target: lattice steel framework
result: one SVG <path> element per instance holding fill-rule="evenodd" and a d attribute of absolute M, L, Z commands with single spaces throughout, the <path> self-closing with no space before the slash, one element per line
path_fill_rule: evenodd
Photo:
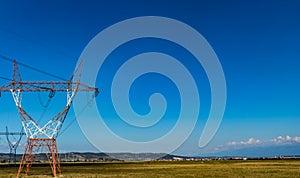
<path fill-rule="evenodd" d="M 18 172 L 17 177 L 19 177 L 25 165 L 26 165 L 25 175 L 27 175 L 29 170 L 36 155 L 41 149 L 43 147 L 46 154 L 50 163 L 54 177 L 56 177 L 57 172 L 61 175 L 60 165 L 58 157 L 58 152 L 56 144 L 56 139 L 63 124 L 65 120 L 73 100 L 77 92 L 95 92 L 94 96 L 98 95 L 98 89 L 82 83 L 80 82 L 82 63 L 80 63 L 69 80 L 67 81 L 22 81 L 19 69 L 16 61 L 14 61 L 14 66 L 13 79 L 9 82 L 0 87 L 0 92 L 11 92 L 21 119 L 24 130 L 27 136 L 27 140 L 26 145 L 20 166 Z M 22 100 L 22 92 L 48 92 L 52 93 L 52 95 L 56 92 L 66 92 L 67 95 L 66 104 L 64 108 L 43 126 L 40 126 L 23 108 L 21 104 Z"/>
<path fill-rule="evenodd" d="M 0 135 L 5 135 L 7 140 L 10 152 L 9 157 L 8 164 L 10 165 L 13 161 L 15 167 L 16 165 L 16 152 L 23 135 L 25 135 L 22 128 L 21 132 L 10 132 L 8 131 L 8 127 L 6 127 L 6 132 L 0 132 Z M 19 138 L 13 142 L 14 141 L 10 140 L 9 136 L 19 136 Z"/>
<path fill-rule="evenodd" d="M 25 173 L 27 176 L 30 168 L 31 168 L 32 164 L 35 160 L 36 156 L 38 155 L 39 151 L 43 151 L 45 152 L 51 167 L 52 171 L 54 177 L 56 177 L 57 173 L 61 175 L 60 163 L 59 159 L 57 146 L 56 143 L 56 139 L 52 138 L 27 138 L 27 140 L 23 156 L 22 157 L 22 161 L 19 168 L 17 176 L 18 177 L 20 176 L 21 172 L 25 166 L 26 164 Z M 43 148 L 45 150 L 40 150 Z"/>

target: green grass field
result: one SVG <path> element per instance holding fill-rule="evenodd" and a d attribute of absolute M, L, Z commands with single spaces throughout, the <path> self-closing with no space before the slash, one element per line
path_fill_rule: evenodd
<path fill-rule="evenodd" d="M 68 178 L 87 178 L 110 177 L 132 177 L 136 178 L 157 177 L 167 178 L 178 177 L 242 177 L 262 177 L 260 178 L 275 177 L 300 177 L 300 160 L 277 160 L 235 161 L 231 160 L 229 161 L 188 161 L 166 162 L 123 162 L 125 163 L 118 162 L 106 163 L 108 162 L 100 163 L 62 163 L 61 165 L 63 173 L 63 177 Z M 50 166 L 47 164 L 34 164 L 29 173 L 29 177 L 35 178 L 40 177 L 52 177 Z M 0 165 L 0 178 L 16 177 L 18 167 L 9 167 L 6 165 Z M 26 177 L 23 173 L 21 177 Z"/>

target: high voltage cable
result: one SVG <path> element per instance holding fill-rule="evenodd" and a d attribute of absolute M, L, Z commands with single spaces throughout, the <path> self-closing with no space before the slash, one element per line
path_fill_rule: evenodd
<path fill-rule="evenodd" d="M 18 64 L 22 66 L 35 71 L 52 77 L 65 81 L 67 81 L 67 79 L 61 77 L 39 69 L 26 64 L 25 63 L 17 62 Z M 75 122 L 77 117 L 83 113 L 84 111 L 88 106 L 90 102 L 88 102 L 82 109 L 71 121 L 59 134 L 60 137 L 74 122 Z M 13 63 L 14 61 L 14 59 L 4 56 L 0 54 L 0 58 L 2 59 Z M 11 81 L 11 79 L 5 77 L 1 77 L 0 75 L 0 78 L 6 80 Z M 41 117 L 43 117 L 44 113 L 43 113 Z M 38 122 L 39 122 L 41 118 L 40 118 Z M 47 104 L 48 106 L 48 103 Z"/>
<path fill-rule="evenodd" d="M 75 113 L 75 115 L 69 124 L 60 132 L 58 136 L 61 136 L 76 120 L 76 118 L 78 118 L 87 108 L 88 107 L 91 105 L 92 100 L 88 100 L 85 106 L 77 113 Z"/>
<path fill-rule="evenodd" d="M 1 77 L 0 75 L 0 78 L 6 80 L 11 81 L 11 79 L 5 77 Z"/>
<path fill-rule="evenodd" d="M 18 65 L 20 65 L 27 68 L 43 74 L 56 78 L 62 80 L 67 81 L 67 79 L 61 77 L 50 73 L 48 72 L 46 72 L 37 68 L 31 66 L 20 62 L 18 62 Z M 0 58 L 7 61 L 12 62 L 14 62 L 14 60 L 8 57 L 4 56 L 0 54 Z"/>

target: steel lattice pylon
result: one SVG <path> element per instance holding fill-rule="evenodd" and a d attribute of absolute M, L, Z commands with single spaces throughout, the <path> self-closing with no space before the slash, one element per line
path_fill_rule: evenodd
<path fill-rule="evenodd" d="M 21 132 L 10 132 L 9 133 L 8 128 L 6 125 L 6 132 L 0 132 L 0 135 L 5 135 L 8 143 L 9 149 L 10 150 L 8 164 L 10 165 L 13 161 L 15 167 L 16 165 L 16 152 L 23 135 L 25 135 L 22 128 Z M 12 136 L 19 136 L 19 138 L 14 142 L 12 142 L 9 138 L 10 134 Z"/>
<path fill-rule="evenodd" d="M 58 157 L 58 150 L 56 144 L 56 139 L 63 124 L 71 105 L 76 93 L 80 91 L 84 92 L 88 92 L 92 91 L 95 92 L 95 97 L 98 93 L 98 89 L 82 83 L 80 81 L 81 73 L 81 69 L 82 63 L 80 63 L 69 80 L 67 81 L 22 81 L 19 69 L 16 61 L 14 61 L 14 66 L 13 79 L 9 82 L 0 87 L 0 92 L 11 92 L 17 108 L 25 132 L 27 136 L 27 140 L 26 144 L 18 172 L 17 177 L 19 177 L 25 165 L 26 165 L 25 175 L 27 175 L 30 168 L 34 160 L 35 156 L 38 152 L 43 150 L 46 154 L 50 163 L 52 169 L 53 175 L 55 178 L 57 173 L 61 174 L 60 163 Z M 21 104 L 22 100 L 22 92 L 49 92 L 52 94 L 55 92 L 66 92 L 67 96 L 66 104 L 64 108 L 43 126 L 40 126 L 30 115 L 26 113 Z"/>

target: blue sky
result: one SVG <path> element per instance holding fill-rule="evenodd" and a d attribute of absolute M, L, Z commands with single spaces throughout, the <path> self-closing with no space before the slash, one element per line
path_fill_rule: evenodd
<path fill-rule="evenodd" d="M 233 142 L 246 142 L 251 138 L 268 141 L 282 136 L 289 136 L 295 138 L 300 136 L 299 128 L 300 120 L 300 74 L 299 70 L 300 64 L 300 2 L 295 0 L 285 1 L 221 1 L 215 0 L 207 2 L 197 1 L 153 1 L 145 2 L 139 1 L 43 1 L 22 1 L 0 2 L 0 54 L 14 58 L 22 62 L 63 77 L 68 78 L 74 69 L 81 53 L 90 40 L 102 30 L 116 23 L 130 18 L 142 16 L 162 16 L 172 18 L 183 22 L 191 26 L 203 35 L 213 48 L 218 56 L 225 75 L 227 87 L 227 102 L 223 120 L 219 130 L 208 146 L 202 149 L 198 148 L 198 141 L 209 111 L 210 99 L 209 84 L 201 66 L 196 67 L 191 55 L 174 44 L 162 40 L 146 39 L 132 41 L 120 47 L 109 56 L 112 60 L 107 62 L 99 73 L 97 85 L 104 93 L 97 98 L 97 104 L 101 106 L 100 112 L 107 118 L 111 118 L 107 122 L 117 132 L 128 131 L 126 137 L 135 137 L 137 130 L 119 128 L 116 115 L 109 103 L 110 89 L 109 83 L 115 71 L 127 57 L 146 51 L 157 51 L 169 54 L 180 59 L 192 72 L 200 74 L 203 78 L 196 79 L 201 95 L 201 112 L 196 127 L 187 141 L 174 153 L 193 155 L 214 151 L 222 145 Z M 141 114 L 149 112 L 147 101 L 150 94 L 158 91 L 164 93 L 171 109 L 167 111 L 167 116 L 162 125 L 166 129 L 172 127 L 178 114 L 178 93 L 172 82 L 162 76 L 152 75 L 145 75 L 137 80 L 132 87 L 130 98 L 135 111 Z M 97 151 L 84 137 L 75 121 L 58 139 L 59 148 L 63 151 Z M 7 124 L 11 131 L 16 131 L 20 129 L 20 122 L 10 94 L 4 92 L 0 101 L 0 131 L 4 131 Z M 37 118 L 43 113 L 43 109 L 40 105 L 37 94 L 29 94 L 27 98 L 33 99 L 29 102 L 24 95 L 24 106 Z M 20 66 L 22 76 L 24 80 L 54 80 Z M 12 67 L 11 63 L 0 60 L 0 76 L 10 78 Z M 65 96 L 57 95 L 49 109 L 45 113 L 45 117 L 52 115 L 51 109 L 57 111 L 63 106 L 61 99 Z M 72 110 L 65 122 L 63 129 L 72 122 L 75 116 Z M 0 137 L 1 151 L 7 151 L 5 137 Z M 142 134 L 140 139 L 158 136 L 158 135 Z M 45 103 L 47 94 L 43 94 Z M 6 83 L 0 79 L 0 84 Z M 145 84 L 149 85 L 146 89 Z"/>

